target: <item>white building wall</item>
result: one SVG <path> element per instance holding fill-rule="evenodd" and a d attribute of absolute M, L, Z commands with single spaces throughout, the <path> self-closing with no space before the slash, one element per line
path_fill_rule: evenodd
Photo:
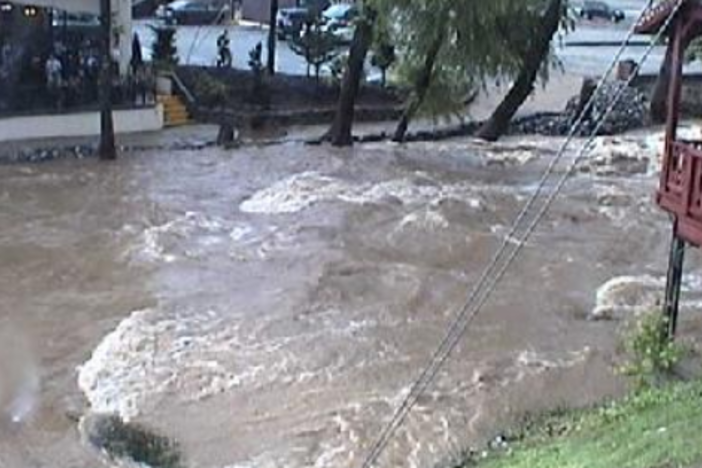
<path fill-rule="evenodd" d="M 50 138 L 75 137 L 96 136 L 100 134 L 100 115 L 98 111 L 51 115 L 42 115 L 4 118 L 0 118 L 0 142 Z M 162 130 L 164 124 L 163 107 L 159 104 L 153 107 L 139 109 L 117 110 L 113 112 L 114 124 L 116 133 L 133 133 Z"/>

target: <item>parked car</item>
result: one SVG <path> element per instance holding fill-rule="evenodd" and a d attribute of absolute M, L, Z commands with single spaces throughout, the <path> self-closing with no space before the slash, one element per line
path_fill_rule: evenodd
<path fill-rule="evenodd" d="M 605 19 L 617 23 L 625 19 L 625 14 L 622 10 L 613 8 L 605 2 L 597 1 L 585 1 L 581 10 L 580 11 L 580 16 L 589 20 L 597 18 Z"/>
<path fill-rule="evenodd" d="M 358 10 L 356 6 L 352 4 L 342 3 L 344 4 L 336 4 L 329 7 L 322 12 L 322 20 L 324 24 L 324 29 L 332 33 L 341 42 L 349 44 L 352 40 L 354 32 L 353 20 L 358 16 Z"/>
<path fill-rule="evenodd" d="M 230 1 L 196 0 L 177 0 L 165 6 L 160 6 L 156 12 L 156 16 L 168 24 L 191 25 L 202 25 L 217 24 L 231 18 Z"/>
<path fill-rule="evenodd" d="M 298 7 L 288 8 L 279 9 L 276 22 L 277 28 L 276 33 L 279 40 L 284 40 L 288 37 L 294 37 L 299 36 L 305 23 L 310 19 L 311 15 L 310 11 L 306 8 Z"/>
<path fill-rule="evenodd" d="M 307 9 L 312 16 L 317 17 L 321 14 L 321 12 L 328 8 L 331 4 L 331 0 L 297 0 L 297 5 L 298 7 Z"/>

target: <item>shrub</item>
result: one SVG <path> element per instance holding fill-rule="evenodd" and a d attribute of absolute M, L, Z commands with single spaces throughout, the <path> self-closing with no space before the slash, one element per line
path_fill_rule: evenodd
<path fill-rule="evenodd" d="M 323 65 L 331 61 L 339 55 L 339 42 L 332 32 L 323 29 L 318 21 L 305 27 L 304 34 L 294 38 L 290 43 L 290 47 L 294 53 L 303 57 L 307 63 L 307 74 L 308 78 L 310 74 L 310 68 L 314 68 L 316 81 L 319 82 L 320 72 Z"/>
<path fill-rule="evenodd" d="M 151 26 L 156 36 L 152 45 L 152 59 L 155 66 L 161 69 L 169 69 L 177 65 L 179 59 L 177 54 L 176 37 L 176 28 L 169 26 Z"/>
<path fill-rule="evenodd" d="M 229 88 L 225 83 L 218 79 L 213 77 L 205 72 L 198 73 L 196 78 L 193 82 L 194 92 L 198 100 L 202 105 L 213 108 L 219 107 L 225 105 L 229 98 Z"/>
<path fill-rule="evenodd" d="M 668 318 L 658 311 L 652 311 L 639 316 L 630 324 L 623 341 L 624 349 L 627 356 L 627 360 L 620 370 L 623 374 L 633 378 L 638 389 L 648 388 L 659 384 L 671 376 L 673 369 L 683 356 L 684 350 L 683 346 L 669 339 L 667 334 L 668 326 Z"/>
<path fill-rule="evenodd" d="M 387 42 L 379 42 L 375 44 L 371 60 L 371 65 L 381 70 L 381 86 L 385 87 L 387 79 L 387 70 L 395 63 L 396 59 L 395 47 Z"/>

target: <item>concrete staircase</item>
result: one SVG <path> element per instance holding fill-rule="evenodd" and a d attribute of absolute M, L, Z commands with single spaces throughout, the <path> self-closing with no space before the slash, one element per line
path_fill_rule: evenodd
<path fill-rule="evenodd" d="M 173 95 L 162 95 L 157 98 L 158 102 L 162 104 L 164 109 L 164 125 L 167 127 L 172 127 L 184 125 L 190 123 L 190 116 L 186 107 L 180 97 Z"/>

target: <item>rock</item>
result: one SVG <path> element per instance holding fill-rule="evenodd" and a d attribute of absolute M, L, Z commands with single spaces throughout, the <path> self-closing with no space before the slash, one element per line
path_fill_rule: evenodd
<path fill-rule="evenodd" d="M 648 123 L 648 116 L 645 96 L 633 87 L 626 87 L 622 91 L 618 102 L 602 125 L 597 131 L 597 135 L 612 135 L 643 127 Z M 578 120 L 580 105 L 580 94 L 569 100 L 563 113 L 540 113 L 514 120 L 511 126 L 510 133 L 519 134 L 567 135 L 571 127 Z M 580 125 L 576 135 L 581 136 L 589 136 L 594 132 L 600 120 L 605 114 L 619 92 L 622 85 L 620 82 L 609 82 L 604 84 L 596 95 L 590 111 L 587 116 Z"/>

